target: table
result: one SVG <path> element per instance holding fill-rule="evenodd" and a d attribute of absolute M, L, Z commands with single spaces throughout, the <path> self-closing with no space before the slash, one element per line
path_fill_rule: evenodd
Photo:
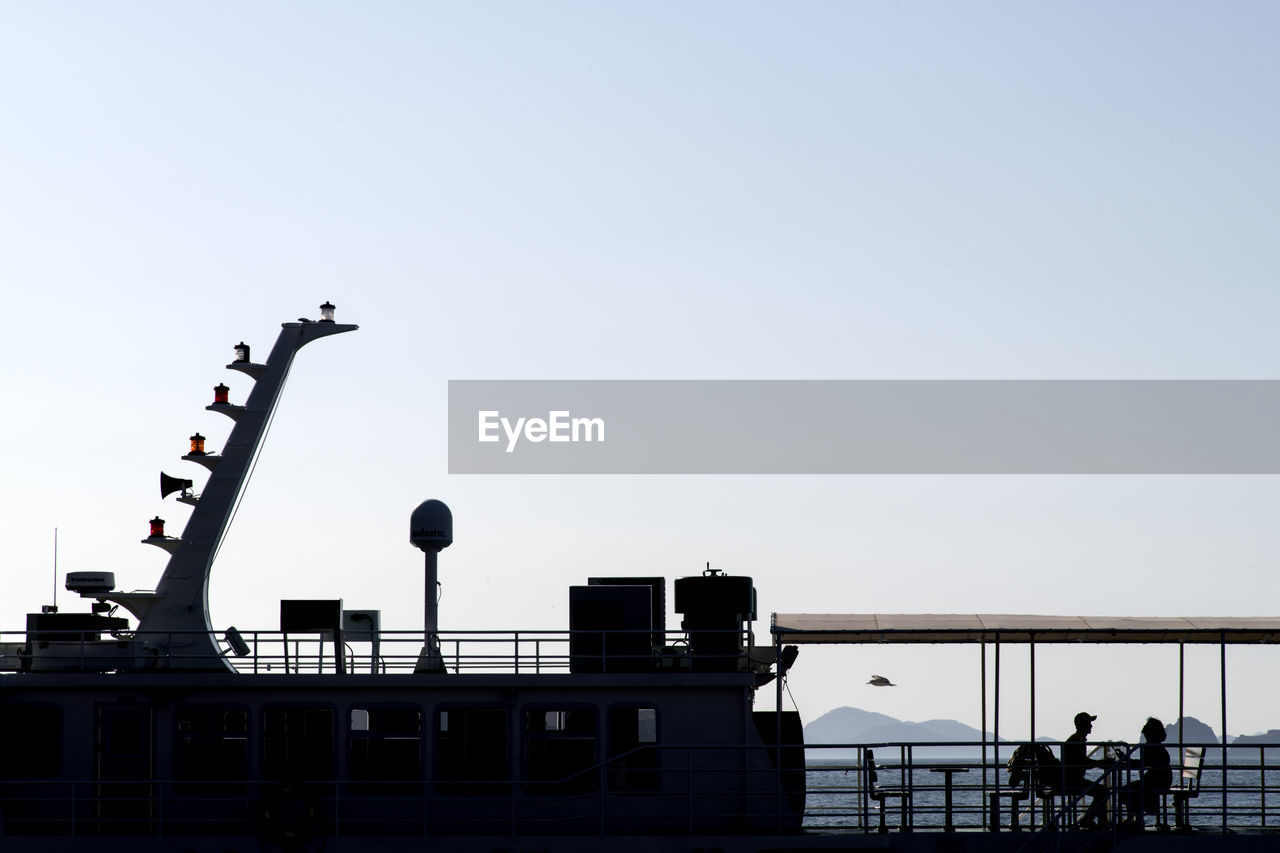
<path fill-rule="evenodd" d="M 931 772 L 944 774 L 945 781 L 944 788 L 944 811 L 945 817 L 944 832 L 950 833 L 955 832 L 955 826 L 953 822 L 953 776 L 957 773 L 967 773 L 971 768 L 958 765 L 944 765 L 929 768 Z"/>

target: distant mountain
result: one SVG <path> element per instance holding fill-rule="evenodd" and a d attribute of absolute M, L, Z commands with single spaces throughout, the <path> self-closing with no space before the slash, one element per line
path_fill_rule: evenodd
<path fill-rule="evenodd" d="M 975 742 L 982 740 L 980 730 L 954 720 L 937 719 L 920 722 L 902 721 L 884 714 L 850 707 L 841 707 L 822 715 L 804 727 L 805 743 L 861 743 L 902 742 L 918 744 L 954 741 Z M 940 747 L 914 748 L 912 754 L 922 758 L 960 757 L 972 754 L 973 749 Z M 845 750 L 813 750 L 810 757 L 847 757 Z"/>
<path fill-rule="evenodd" d="M 937 719 L 920 722 L 903 721 L 884 714 L 846 706 L 835 709 L 817 718 L 804 727 L 805 743 L 901 743 L 924 744 L 942 742 L 977 742 L 983 739 L 978 729 L 950 719 Z M 1186 743 L 1219 743 L 1220 739 L 1211 726 L 1188 715 L 1181 721 L 1166 725 L 1166 744 L 1174 754 L 1180 735 Z M 1234 745 L 1280 745 L 1280 730 L 1274 728 L 1268 732 L 1229 738 L 1228 742 Z M 936 747 L 915 747 L 912 754 L 926 759 L 973 754 L 971 749 Z M 811 757 L 847 757 L 847 750 L 811 750 Z M 1057 741 L 1059 737 L 1042 737 L 1037 740 Z M 994 738 L 988 733 L 989 743 Z"/>
<path fill-rule="evenodd" d="M 1271 729 L 1266 732 L 1249 735 L 1241 735 L 1231 740 L 1231 744 L 1236 746 L 1243 745 L 1280 745 L 1280 730 L 1275 729 Z"/>
<path fill-rule="evenodd" d="M 1176 745 L 1180 739 L 1179 732 L 1182 731 L 1182 740 L 1188 743 L 1219 743 L 1219 738 L 1208 724 L 1204 723 L 1193 717 L 1183 717 L 1183 727 L 1176 722 L 1166 726 L 1166 745 Z"/>
<path fill-rule="evenodd" d="M 806 742 L 840 743 L 845 742 L 867 742 L 870 738 L 864 737 L 865 733 L 889 726 L 901 725 L 901 721 L 884 714 L 845 706 L 830 711 L 804 726 Z"/>
<path fill-rule="evenodd" d="M 939 760 L 968 761 L 977 760 L 978 748 L 929 746 L 939 742 L 978 742 L 982 737 L 977 729 L 954 720 L 937 719 L 920 722 L 903 721 L 884 714 L 850 707 L 840 707 L 820 716 L 804 727 L 805 744 L 850 743 L 912 743 L 911 755 L 914 760 L 933 761 Z M 1180 722 L 1166 725 L 1166 742 L 1172 763 L 1178 763 L 1179 732 L 1182 728 L 1184 743 L 1219 744 L 1219 737 L 1209 725 L 1189 715 Z M 1233 746 L 1280 746 L 1280 729 L 1271 729 L 1266 732 L 1227 738 Z M 852 749 L 809 749 L 807 758 L 831 761 L 853 762 L 858 757 Z M 1244 750 L 1228 759 L 1233 762 L 1258 762 L 1263 754 L 1268 765 L 1280 764 L 1280 749 L 1257 751 Z M 900 756 L 896 748 L 875 751 L 877 762 L 898 760 Z M 1053 737 L 1041 737 L 1036 740 L 1058 740 Z M 1007 756 L 1002 748 L 1001 760 Z M 1001 744 L 1010 743 L 1002 737 Z"/>

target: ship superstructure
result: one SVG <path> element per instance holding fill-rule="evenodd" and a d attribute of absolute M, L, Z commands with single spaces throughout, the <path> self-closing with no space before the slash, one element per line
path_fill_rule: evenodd
<path fill-rule="evenodd" d="M 426 500 L 409 514 L 409 544 L 425 553 L 423 630 L 384 631 L 379 610 L 347 610 L 338 599 L 281 600 L 279 625 L 267 630 L 215 629 L 207 608 L 212 566 L 297 352 L 311 341 L 359 328 L 334 321 L 334 305 L 324 303 L 319 320 L 285 323 L 265 363 L 256 363 L 242 342 L 229 366 L 256 380 L 244 405 L 233 404 L 220 384 L 208 409 L 233 418 L 235 425 L 221 452 L 210 452 L 197 432 L 185 457 L 210 471 L 204 485 L 162 474 L 161 490 L 194 508 L 180 536 L 169 536 L 157 515 L 145 540 L 171 556 L 154 591 L 121 592 L 110 572 L 72 572 L 65 585 L 88 601 L 88 611 L 30 613 L 25 631 L 0 634 L 0 850 L 337 851 L 759 851 L 893 847 L 897 849 L 1108 849 L 1132 838 L 1115 832 L 1070 832 L 1070 798 L 1010 792 L 997 739 L 976 744 L 965 767 L 936 768 L 915 761 L 910 744 L 805 744 L 798 713 L 757 709 L 757 693 L 768 684 L 779 708 L 798 642 L 1034 642 L 1061 628 L 1064 642 L 1082 639 L 1056 623 L 895 622 L 859 617 L 775 617 L 766 643 L 756 644 L 757 594 L 752 579 L 710 569 L 670 584 L 679 626 L 668 630 L 666 577 L 589 577 L 568 589 L 569 624 L 558 630 L 475 632 L 441 630 L 434 596 L 438 555 L 453 542 L 452 514 L 441 500 Z M 1228 780 L 1220 785 L 1222 829 L 1213 840 L 1249 846 L 1236 823 L 1228 833 Z M 1207 849 L 1204 832 L 1167 835 L 1169 849 Z M 1185 788 L 1178 820 L 1211 827 Z M 1095 643 L 1120 627 L 1087 627 Z M 1260 829 L 1265 827 L 1268 790 L 1264 772 Z"/>

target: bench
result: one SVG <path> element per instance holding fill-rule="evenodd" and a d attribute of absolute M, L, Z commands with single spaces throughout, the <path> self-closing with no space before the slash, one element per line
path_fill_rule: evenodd
<path fill-rule="evenodd" d="M 1190 830 L 1188 800 L 1198 797 L 1200 786 L 1200 776 L 1204 761 L 1205 747 L 1199 746 L 1184 746 L 1182 756 L 1181 773 L 1176 785 L 1170 792 L 1174 804 L 1175 826 L 1181 830 Z"/>
<path fill-rule="evenodd" d="M 865 793 L 868 797 L 879 804 L 879 820 L 878 833 L 888 833 L 885 817 L 886 800 L 900 799 L 900 814 L 899 831 L 909 832 L 908 819 L 908 806 L 910 798 L 910 792 L 904 788 L 888 788 L 878 785 L 878 775 L 873 750 L 866 749 L 864 762 L 866 777 Z"/>
<path fill-rule="evenodd" d="M 989 821 L 991 831 L 998 832 L 1001 826 L 1000 815 L 1000 798 L 1008 798 L 1010 802 L 1010 823 L 1009 830 L 1017 832 L 1020 828 L 1019 803 L 1030 798 L 1031 794 L 1029 787 L 998 789 L 989 792 Z"/>

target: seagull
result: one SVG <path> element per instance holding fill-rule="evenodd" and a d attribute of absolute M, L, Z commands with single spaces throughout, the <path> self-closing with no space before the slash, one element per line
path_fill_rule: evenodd
<path fill-rule="evenodd" d="M 880 687 L 897 687 L 887 678 L 880 675 L 872 675 L 871 679 L 866 683 L 870 685 Z"/>

